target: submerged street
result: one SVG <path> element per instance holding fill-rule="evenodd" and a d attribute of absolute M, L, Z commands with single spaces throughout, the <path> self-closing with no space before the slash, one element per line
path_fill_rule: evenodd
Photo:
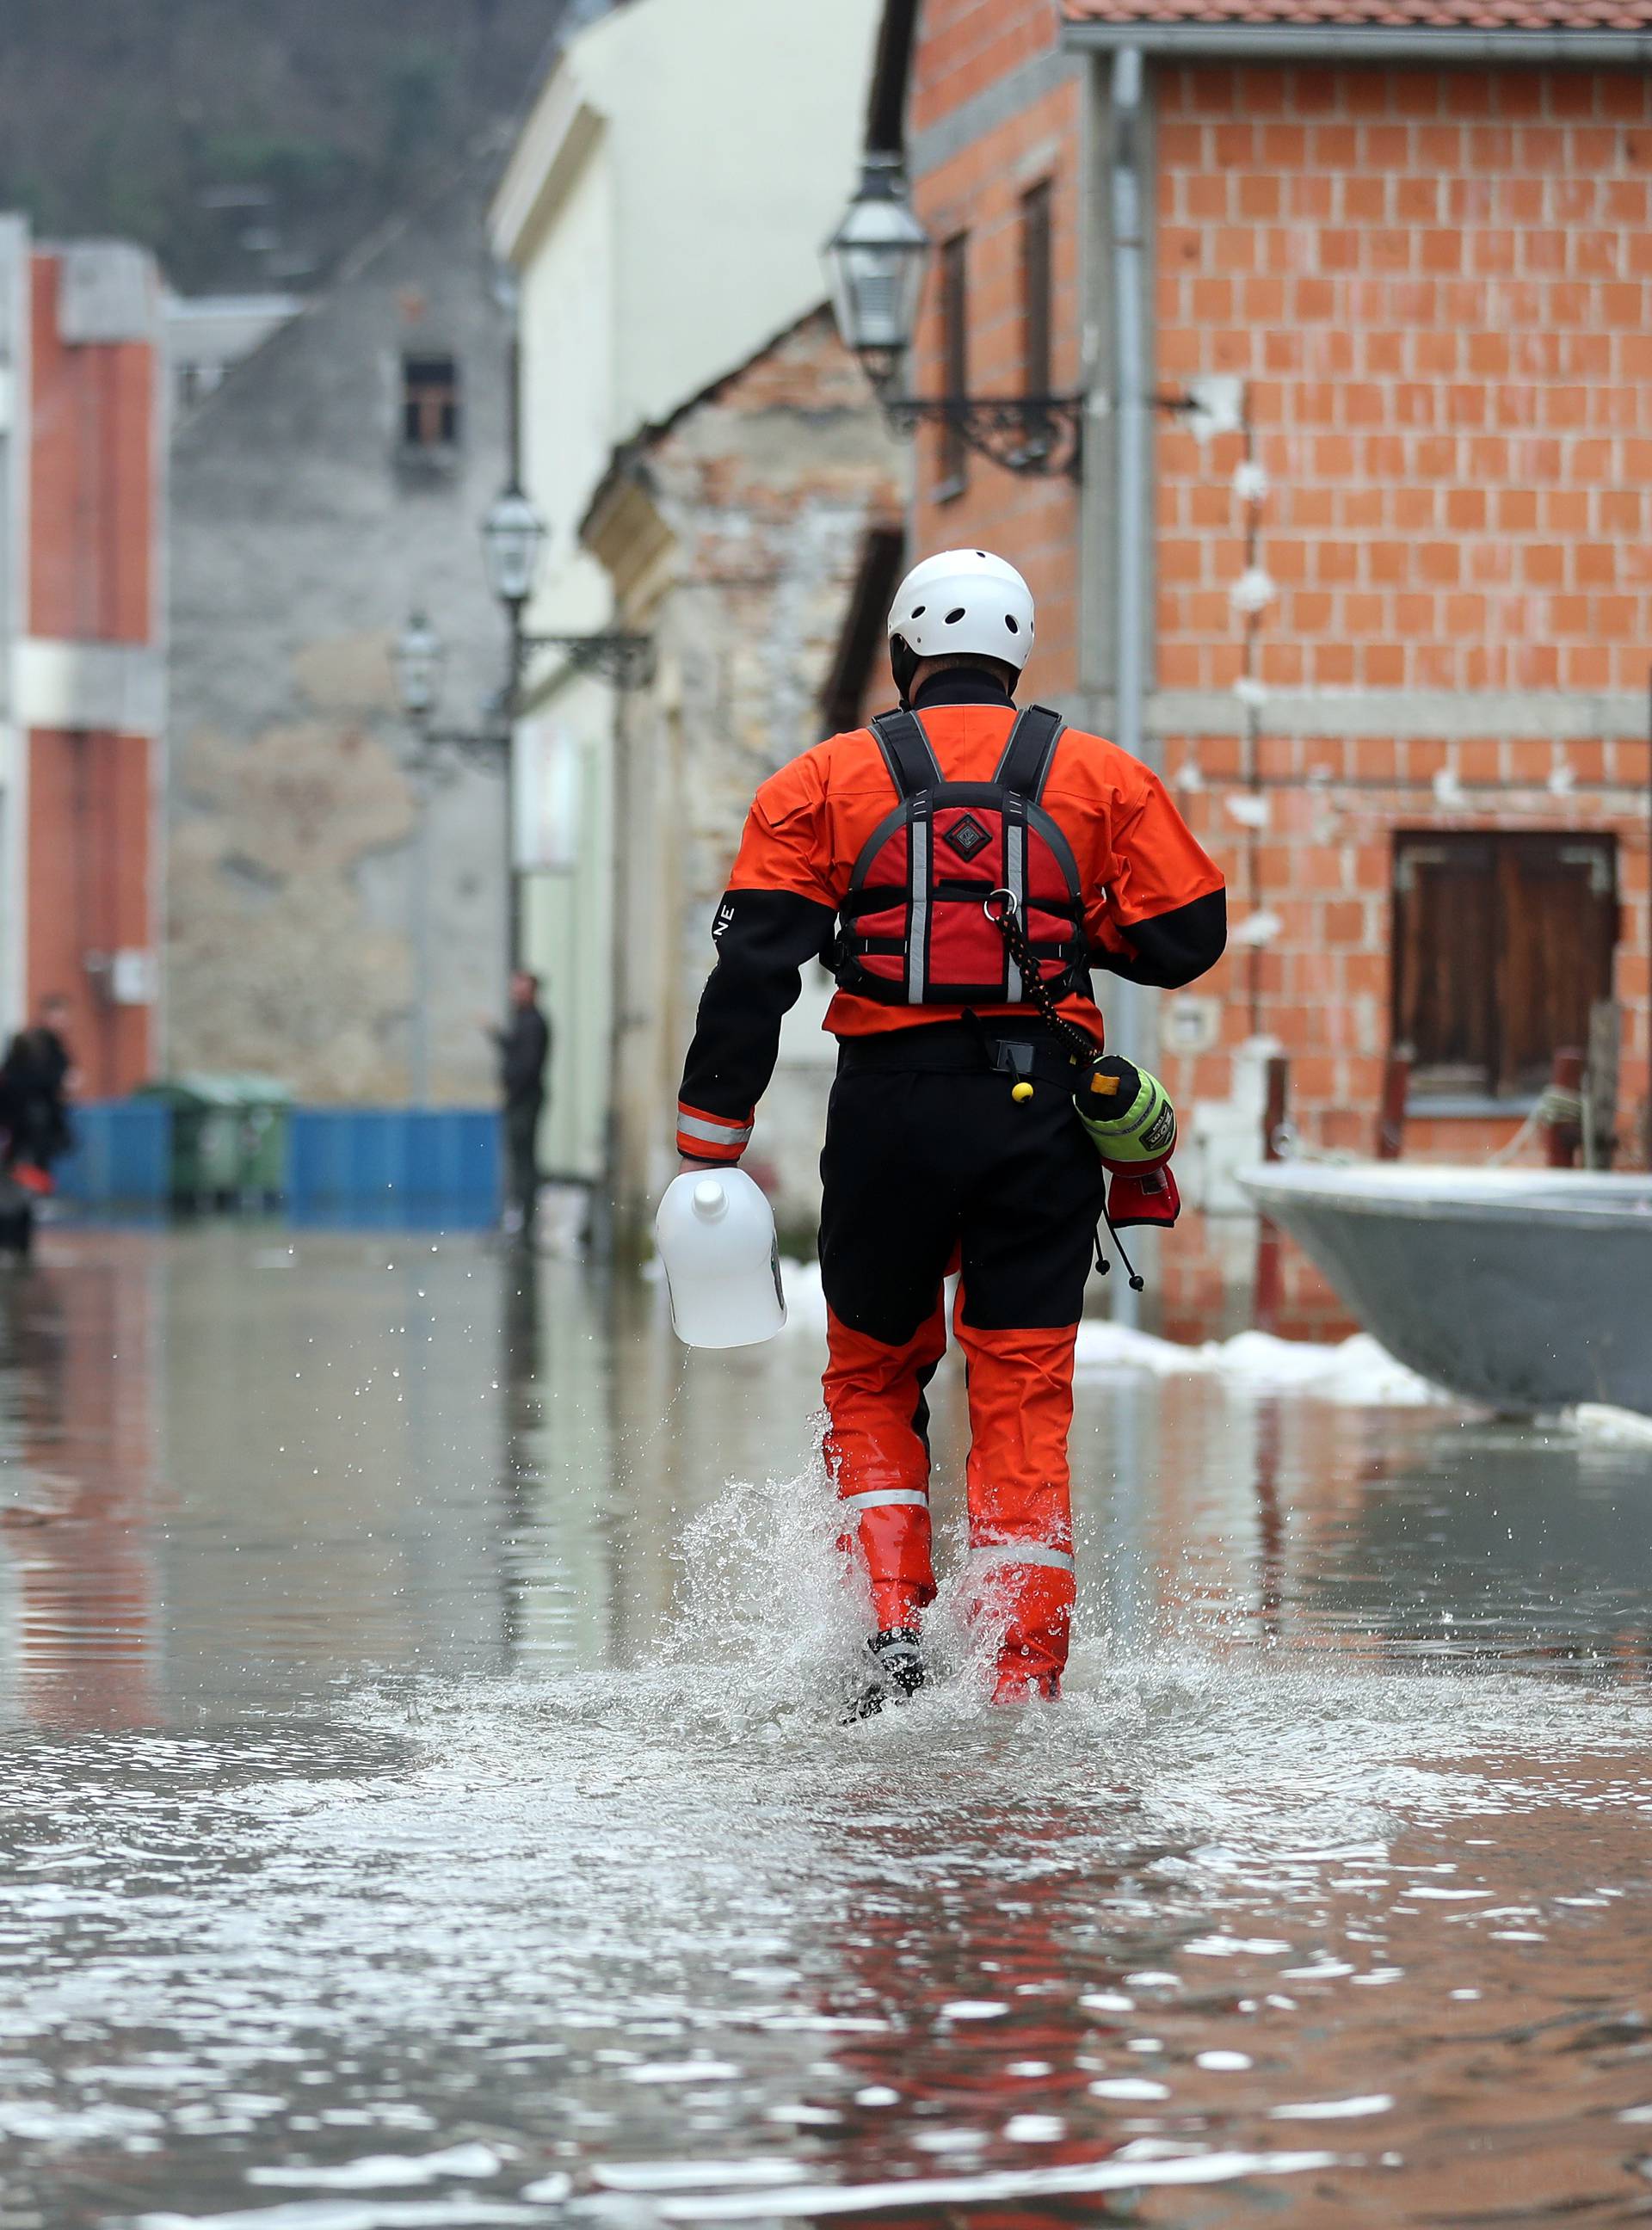
<path fill-rule="evenodd" d="M 834 1587 L 829 1502 L 812 1454 L 820 1339 L 806 1276 L 781 1340 L 732 1357 L 684 1353 L 648 1283 L 610 1289 L 571 1262 L 519 1266 L 478 1241 L 217 1227 L 174 1233 L 53 1234 L 0 1292 L 4 1444 L 0 2175 L 7 2226 L 204 2222 L 309 2230 L 439 2224 L 896 2220 L 1392 2223 L 1640 2220 L 1652 2197 L 1652 1898 L 1649 1898 L 1652 1443 L 1625 1421 L 1518 1426 L 1443 1407 L 1364 1347 L 1281 1357 L 1251 1336 L 1180 1370 L 1158 1345 L 1087 1326 L 1079 1374 L 1080 1644 L 1062 1706 L 991 1714 L 937 1614 L 946 1677 L 908 1710 L 840 1727 L 860 1626 Z M 958 1488 L 959 1388 L 942 1376 L 936 1448 L 949 1513 Z"/>

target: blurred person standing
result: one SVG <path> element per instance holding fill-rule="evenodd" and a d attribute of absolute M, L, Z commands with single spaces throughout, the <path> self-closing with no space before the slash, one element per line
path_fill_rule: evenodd
<path fill-rule="evenodd" d="M 0 1127 L 5 1131 L 4 1166 L 9 1172 L 23 1166 L 45 1176 L 74 1143 L 68 1104 L 74 1063 L 66 1036 L 68 1020 L 68 1002 L 60 995 L 50 995 L 42 1002 L 35 1022 L 14 1035 L 0 1069 Z"/>
<path fill-rule="evenodd" d="M 506 1157 L 506 1194 L 504 1230 L 530 1244 L 533 1235 L 540 1179 L 537 1161 L 537 1135 L 546 1098 L 545 1073 L 552 1048 L 552 1029 L 539 1004 L 539 981 L 534 974 L 521 969 L 513 974 L 510 990 L 511 1015 L 504 1029 L 490 1027 L 500 1054 Z"/>

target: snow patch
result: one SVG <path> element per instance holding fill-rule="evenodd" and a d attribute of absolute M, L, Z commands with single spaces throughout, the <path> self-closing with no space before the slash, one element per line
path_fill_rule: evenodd
<path fill-rule="evenodd" d="M 1131 1370 L 1161 1376 L 1204 1374 L 1256 1391 L 1287 1390 L 1352 1405 L 1456 1406 L 1452 1397 L 1394 1358 L 1370 1334 L 1359 1333 L 1336 1345 L 1287 1340 L 1252 1329 L 1224 1341 L 1187 1346 L 1104 1320 L 1087 1320 L 1079 1326 L 1076 1355 L 1078 1370 L 1089 1376 Z"/>

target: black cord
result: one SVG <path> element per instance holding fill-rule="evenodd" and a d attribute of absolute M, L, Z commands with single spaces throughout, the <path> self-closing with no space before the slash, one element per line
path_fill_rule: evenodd
<path fill-rule="evenodd" d="M 1004 889 L 992 892 L 984 905 L 988 918 L 997 925 L 1032 1001 L 1050 1028 L 1068 1047 L 1074 1065 L 1089 1065 L 1096 1060 L 1098 1050 L 1093 1041 L 1061 1014 L 1033 953 L 1012 894 Z M 1130 1289 L 1139 1293 L 1145 1290 L 1145 1278 L 1135 1270 L 1105 1205 L 1101 1213 L 1110 1238 L 1126 1271 Z M 1102 1254 L 1099 1225 L 1095 1235 L 1097 1267 L 1104 1276 L 1110 1268 Z M 993 912 L 994 901 L 1000 901 L 1000 911 Z"/>
<path fill-rule="evenodd" d="M 1097 1057 L 1099 1049 L 1092 1040 L 1062 1014 L 1044 978 L 1019 916 L 1016 902 L 1010 891 L 1000 889 L 991 893 L 984 906 L 989 918 L 998 928 L 1010 956 L 1020 972 L 1024 990 L 1054 1034 L 1065 1044 L 1074 1064 L 1090 1065 Z M 1001 902 L 1000 911 L 993 912 L 995 901 Z"/>

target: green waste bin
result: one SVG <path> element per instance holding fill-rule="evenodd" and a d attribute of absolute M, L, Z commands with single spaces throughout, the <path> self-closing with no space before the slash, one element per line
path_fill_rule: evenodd
<path fill-rule="evenodd" d="M 283 1189 L 287 1132 L 294 1094 L 281 1081 L 255 1075 L 190 1073 L 144 1088 L 146 1095 L 165 1099 L 173 1114 L 171 1193 L 175 1203 L 199 1208 L 264 1204 L 278 1198 Z"/>

